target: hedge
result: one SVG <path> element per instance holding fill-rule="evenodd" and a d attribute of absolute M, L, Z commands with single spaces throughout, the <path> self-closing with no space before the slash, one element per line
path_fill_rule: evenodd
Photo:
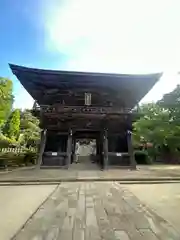
<path fill-rule="evenodd" d="M 9 152 L 3 153 L 5 152 L 0 152 L 0 168 L 15 167 L 24 166 L 33 165 L 31 164 L 36 164 L 37 154 L 36 152 L 24 151 L 26 152 L 21 153 Z"/>
<path fill-rule="evenodd" d="M 134 151 L 134 153 L 135 159 L 137 163 L 138 164 L 152 164 L 152 161 L 148 153 L 148 151 L 144 150 L 138 150 Z"/>

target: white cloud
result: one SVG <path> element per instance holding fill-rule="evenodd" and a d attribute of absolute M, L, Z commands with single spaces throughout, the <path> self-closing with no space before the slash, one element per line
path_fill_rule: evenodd
<path fill-rule="evenodd" d="M 45 25 L 47 44 L 49 50 L 62 52 L 68 55 L 69 59 L 66 68 L 72 70 L 78 70 L 127 73 L 137 73 L 165 71 L 166 72 L 177 72 L 180 67 L 180 29 L 179 25 L 180 21 L 180 0 L 68 0 L 63 4 L 56 2 L 46 9 L 46 18 Z M 165 92 L 173 89 L 176 83 L 180 82 L 178 77 L 170 74 L 166 74 L 155 87 L 155 90 L 145 99 L 155 100 Z"/>

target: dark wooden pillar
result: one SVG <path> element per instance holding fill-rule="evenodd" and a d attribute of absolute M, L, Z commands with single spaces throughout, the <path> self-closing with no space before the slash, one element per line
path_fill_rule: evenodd
<path fill-rule="evenodd" d="M 106 129 L 105 128 L 103 135 L 103 154 L 104 152 L 103 157 L 103 168 L 106 169 L 107 169 L 108 165 L 108 133 Z"/>
<path fill-rule="evenodd" d="M 71 164 L 74 160 L 75 150 L 75 138 L 72 137 L 72 151 L 71 160 Z"/>
<path fill-rule="evenodd" d="M 37 162 L 37 166 L 41 166 L 42 162 L 42 158 L 44 151 L 46 143 L 46 138 L 47 130 L 45 129 L 41 131 L 41 137 L 39 151 Z"/>
<path fill-rule="evenodd" d="M 72 130 L 70 130 L 68 135 L 67 144 L 67 152 L 66 163 L 67 169 L 71 163 L 72 148 Z"/>
<path fill-rule="evenodd" d="M 132 169 L 136 169 L 136 161 L 135 160 L 133 147 L 132 140 L 132 132 L 128 130 L 127 133 L 127 137 L 128 151 L 130 158 L 130 162 Z"/>
<path fill-rule="evenodd" d="M 99 138 L 96 138 L 96 155 L 99 155 Z"/>
<path fill-rule="evenodd" d="M 100 136 L 97 136 L 96 139 L 96 162 L 99 164 L 101 164 L 101 156 L 102 158 L 101 154 L 102 154 L 101 150 L 101 146 L 100 143 L 101 145 L 101 140 Z"/>

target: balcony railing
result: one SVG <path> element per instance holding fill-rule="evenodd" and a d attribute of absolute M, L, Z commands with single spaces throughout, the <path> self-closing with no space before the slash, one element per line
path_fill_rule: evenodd
<path fill-rule="evenodd" d="M 41 111 L 44 113 L 63 113 L 85 114 L 117 114 L 132 113 L 137 113 L 137 110 L 133 110 L 133 112 L 131 108 L 107 107 L 103 107 L 85 106 L 61 106 L 63 105 L 57 106 L 53 106 L 49 105 L 37 106 L 38 105 L 34 106 L 33 110 L 40 111 Z"/>

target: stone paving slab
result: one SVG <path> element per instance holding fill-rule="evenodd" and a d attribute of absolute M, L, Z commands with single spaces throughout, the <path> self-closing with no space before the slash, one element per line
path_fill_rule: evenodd
<path fill-rule="evenodd" d="M 122 186 L 117 182 L 95 182 L 87 183 L 75 182 L 73 183 L 62 183 L 58 188 L 41 207 L 34 215 L 25 226 L 13 239 L 20 240 L 59 240 L 63 239 L 68 240 L 168 240 L 180 240 L 180 234 L 167 222 L 142 204 L 139 199 L 132 194 L 126 187 Z"/>
<path fill-rule="evenodd" d="M 141 201 L 152 209 L 165 219 L 171 223 L 177 230 L 180 229 L 180 183 L 178 184 L 160 184 L 162 185 L 151 184 L 145 185 L 147 184 L 141 185 L 136 184 L 134 185 L 130 184 L 125 186 L 134 194 L 134 195 L 138 197 Z"/>
<path fill-rule="evenodd" d="M 29 218 L 39 207 L 46 199 L 55 189 L 56 185 L 47 186 L 45 185 L 43 186 L 6 186 L 0 187 L 0 240 L 7 240 L 11 239 L 14 235 L 24 224 Z"/>

